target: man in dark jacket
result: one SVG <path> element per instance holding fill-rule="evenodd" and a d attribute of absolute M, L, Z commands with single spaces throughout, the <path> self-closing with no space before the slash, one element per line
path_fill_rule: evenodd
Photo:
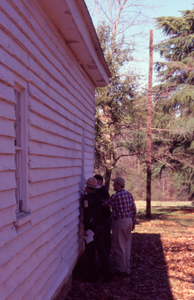
<path fill-rule="evenodd" d="M 86 251 L 89 263 L 89 267 L 90 277 L 91 280 L 97 280 L 98 278 L 97 263 L 96 265 L 95 247 L 96 247 L 103 272 L 105 281 L 109 280 L 113 276 L 108 256 L 104 247 L 103 238 L 103 231 L 104 231 L 103 227 L 102 206 L 102 198 L 94 192 L 99 188 L 96 178 L 92 177 L 87 180 L 86 185 L 86 192 L 87 194 L 83 196 L 82 202 L 84 213 L 84 220 L 83 218 L 85 242 Z M 87 241 L 88 234 L 92 231 L 94 234 L 94 241 Z"/>
<path fill-rule="evenodd" d="M 112 219 L 110 206 L 105 206 L 107 207 L 102 207 L 102 213 L 104 229 L 104 246 L 106 251 L 108 255 L 108 257 L 110 257 L 111 243 L 111 237 L 112 221 L 113 223 Z M 97 183 L 100 187 L 100 188 L 96 190 L 96 193 L 100 195 L 103 200 L 105 200 L 109 198 L 110 196 L 108 191 L 104 185 L 103 184 L 103 177 L 100 175 L 98 174 L 93 177 L 97 179 Z"/>

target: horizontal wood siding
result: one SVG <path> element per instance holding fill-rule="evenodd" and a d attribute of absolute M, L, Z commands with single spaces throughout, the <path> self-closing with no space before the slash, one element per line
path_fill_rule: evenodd
<path fill-rule="evenodd" d="M 94 155 L 94 113 L 95 109 L 94 96 L 94 85 L 80 65 L 58 30 L 45 13 L 37 0 L 9 0 L 0 2 L 0 166 L 0 295 L 1 300 L 34 300 L 51 299 L 59 285 L 69 276 L 83 248 L 83 243 L 81 231 L 79 194 L 83 175 L 86 179 L 93 175 Z M 28 150 L 28 182 L 30 217 L 29 221 L 20 226 L 14 226 L 17 217 L 15 211 L 15 182 L 14 139 L 15 135 L 14 128 L 15 115 L 14 108 L 15 101 L 14 88 L 17 81 L 25 82 L 27 89 L 27 105 L 28 109 L 27 118 Z"/>

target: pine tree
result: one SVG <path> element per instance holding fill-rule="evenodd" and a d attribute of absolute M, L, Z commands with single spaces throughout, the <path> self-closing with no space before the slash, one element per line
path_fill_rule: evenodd
<path fill-rule="evenodd" d="M 166 60 L 163 62 L 158 62 L 155 67 L 158 72 L 158 76 L 160 80 L 160 84 L 155 87 L 155 102 L 154 111 L 156 112 L 155 125 L 155 130 L 153 131 L 154 143 L 157 150 L 155 154 L 155 172 L 157 168 L 159 173 L 166 168 L 170 168 L 172 172 L 176 175 L 177 182 L 192 196 L 194 195 L 194 85 L 194 10 L 187 10 L 182 12 L 182 17 L 161 17 L 156 19 L 158 29 L 162 29 L 167 38 L 167 40 L 155 46 L 155 50 L 160 52 L 161 57 Z"/>

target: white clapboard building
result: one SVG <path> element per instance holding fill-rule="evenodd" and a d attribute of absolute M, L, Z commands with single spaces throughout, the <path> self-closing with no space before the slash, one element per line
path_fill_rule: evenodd
<path fill-rule="evenodd" d="M 0 0 L 0 7 L 0 300 L 50 300 L 56 297 L 62 286 L 70 287 L 72 270 L 83 251 L 82 225 L 80 221 L 80 191 L 84 185 L 84 180 L 93 175 L 94 157 L 94 140 L 95 88 L 99 86 L 106 86 L 110 77 L 110 72 L 105 62 L 99 42 L 84 0 Z"/>

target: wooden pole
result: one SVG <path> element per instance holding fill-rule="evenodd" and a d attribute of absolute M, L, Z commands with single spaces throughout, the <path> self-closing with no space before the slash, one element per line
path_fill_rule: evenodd
<path fill-rule="evenodd" d="M 146 209 L 146 216 L 147 218 L 151 218 L 151 151 L 152 141 L 151 137 L 152 131 L 151 132 L 152 120 L 152 83 L 153 63 L 153 31 L 151 28 L 150 32 L 150 36 L 149 55 L 149 70 L 148 89 L 148 96 L 147 115 L 147 190 Z"/>

